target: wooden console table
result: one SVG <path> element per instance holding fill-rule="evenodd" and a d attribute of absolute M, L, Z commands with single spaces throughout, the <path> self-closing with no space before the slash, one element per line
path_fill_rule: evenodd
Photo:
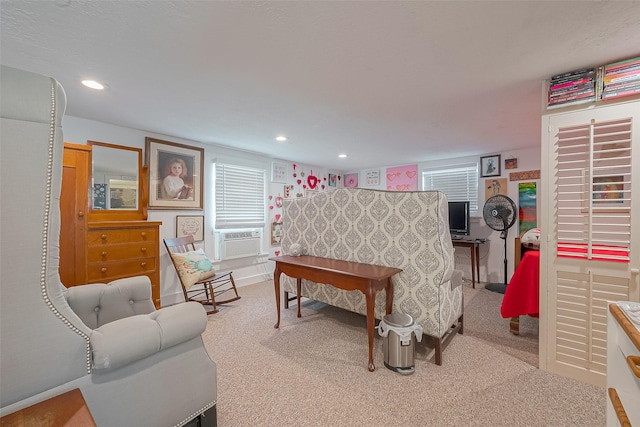
<path fill-rule="evenodd" d="M 89 410 L 79 389 L 74 389 L 70 391 L 20 410 L 5 416 L 0 419 L 0 426 L 24 427 L 31 426 L 81 427 L 97 426 Z"/>
<path fill-rule="evenodd" d="M 365 295 L 367 312 L 368 354 L 369 354 L 368 367 L 369 371 L 375 371 L 373 359 L 374 325 L 375 321 L 374 312 L 376 291 L 386 289 L 386 313 L 390 314 L 392 310 L 393 296 L 392 276 L 402 271 L 401 269 L 390 267 L 338 260 L 309 256 L 280 256 L 268 258 L 276 263 L 274 274 L 274 283 L 277 311 L 277 322 L 273 328 L 279 328 L 280 320 L 280 275 L 283 273 L 290 277 L 297 279 L 297 295 L 298 311 L 297 316 L 301 317 L 300 305 L 301 289 L 301 280 L 305 279 L 318 283 L 327 283 L 344 290 L 359 290 Z"/>
<path fill-rule="evenodd" d="M 480 259 L 479 252 L 479 246 L 486 242 L 479 240 L 452 240 L 453 246 L 456 247 L 467 247 L 470 249 L 471 259 L 471 265 L 472 287 L 475 288 L 476 281 L 479 281 L 480 274 L 479 271 L 479 263 Z"/>

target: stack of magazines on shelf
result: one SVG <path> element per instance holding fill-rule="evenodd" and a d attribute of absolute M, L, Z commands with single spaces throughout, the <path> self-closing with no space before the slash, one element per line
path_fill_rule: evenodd
<path fill-rule="evenodd" d="M 640 57 L 630 59 L 605 65 L 603 73 L 602 90 L 601 99 L 609 99 L 640 94 Z"/>
<path fill-rule="evenodd" d="M 596 69 L 590 68 L 553 76 L 550 80 L 548 95 L 548 109 L 591 102 L 595 101 L 596 97 Z"/>

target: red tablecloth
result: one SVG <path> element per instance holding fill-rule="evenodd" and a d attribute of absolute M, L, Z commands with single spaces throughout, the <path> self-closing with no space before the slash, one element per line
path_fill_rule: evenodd
<path fill-rule="evenodd" d="M 503 318 L 509 318 L 521 315 L 529 315 L 537 318 L 539 314 L 539 273 L 540 251 L 527 251 L 515 271 L 506 289 L 500 311 Z"/>

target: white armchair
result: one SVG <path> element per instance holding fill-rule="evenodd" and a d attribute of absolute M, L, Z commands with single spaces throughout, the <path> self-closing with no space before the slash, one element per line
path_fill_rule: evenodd
<path fill-rule="evenodd" d="M 0 417 L 79 387 L 98 426 L 181 426 L 202 415 L 206 415 L 206 425 L 216 425 L 216 365 L 208 356 L 201 337 L 208 321 L 204 310 L 198 303 L 187 303 L 156 310 L 151 300 L 151 289 L 148 277 L 121 279 L 108 284 L 92 284 L 66 289 L 59 280 L 58 269 L 60 220 L 59 200 L 61 184 L 63 143 L 61 125 L 65 104 L 64 90 L 54 79 L 2 66 L 0 72 L 1 151 L 0 160 L 1 211 L 0 242 Z"/>

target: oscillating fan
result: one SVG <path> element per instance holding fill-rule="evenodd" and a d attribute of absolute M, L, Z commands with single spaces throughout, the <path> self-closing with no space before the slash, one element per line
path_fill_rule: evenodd
<path fill-rule="evenodd" d="M 483 209 L 483 216 L 486 223 L 492 230 L 501 231 L 500 238 L 504 240 L 504 283 L 491 283 L 486 285 L 485 288 L 493 292 L 504 293 L 507 286 L 507 239 L 508 229 L 514 225 L 516 218 L 517 209 L 515 204 L 511 198 L 501 194 L 490 197 L 486 202 Z"/>

